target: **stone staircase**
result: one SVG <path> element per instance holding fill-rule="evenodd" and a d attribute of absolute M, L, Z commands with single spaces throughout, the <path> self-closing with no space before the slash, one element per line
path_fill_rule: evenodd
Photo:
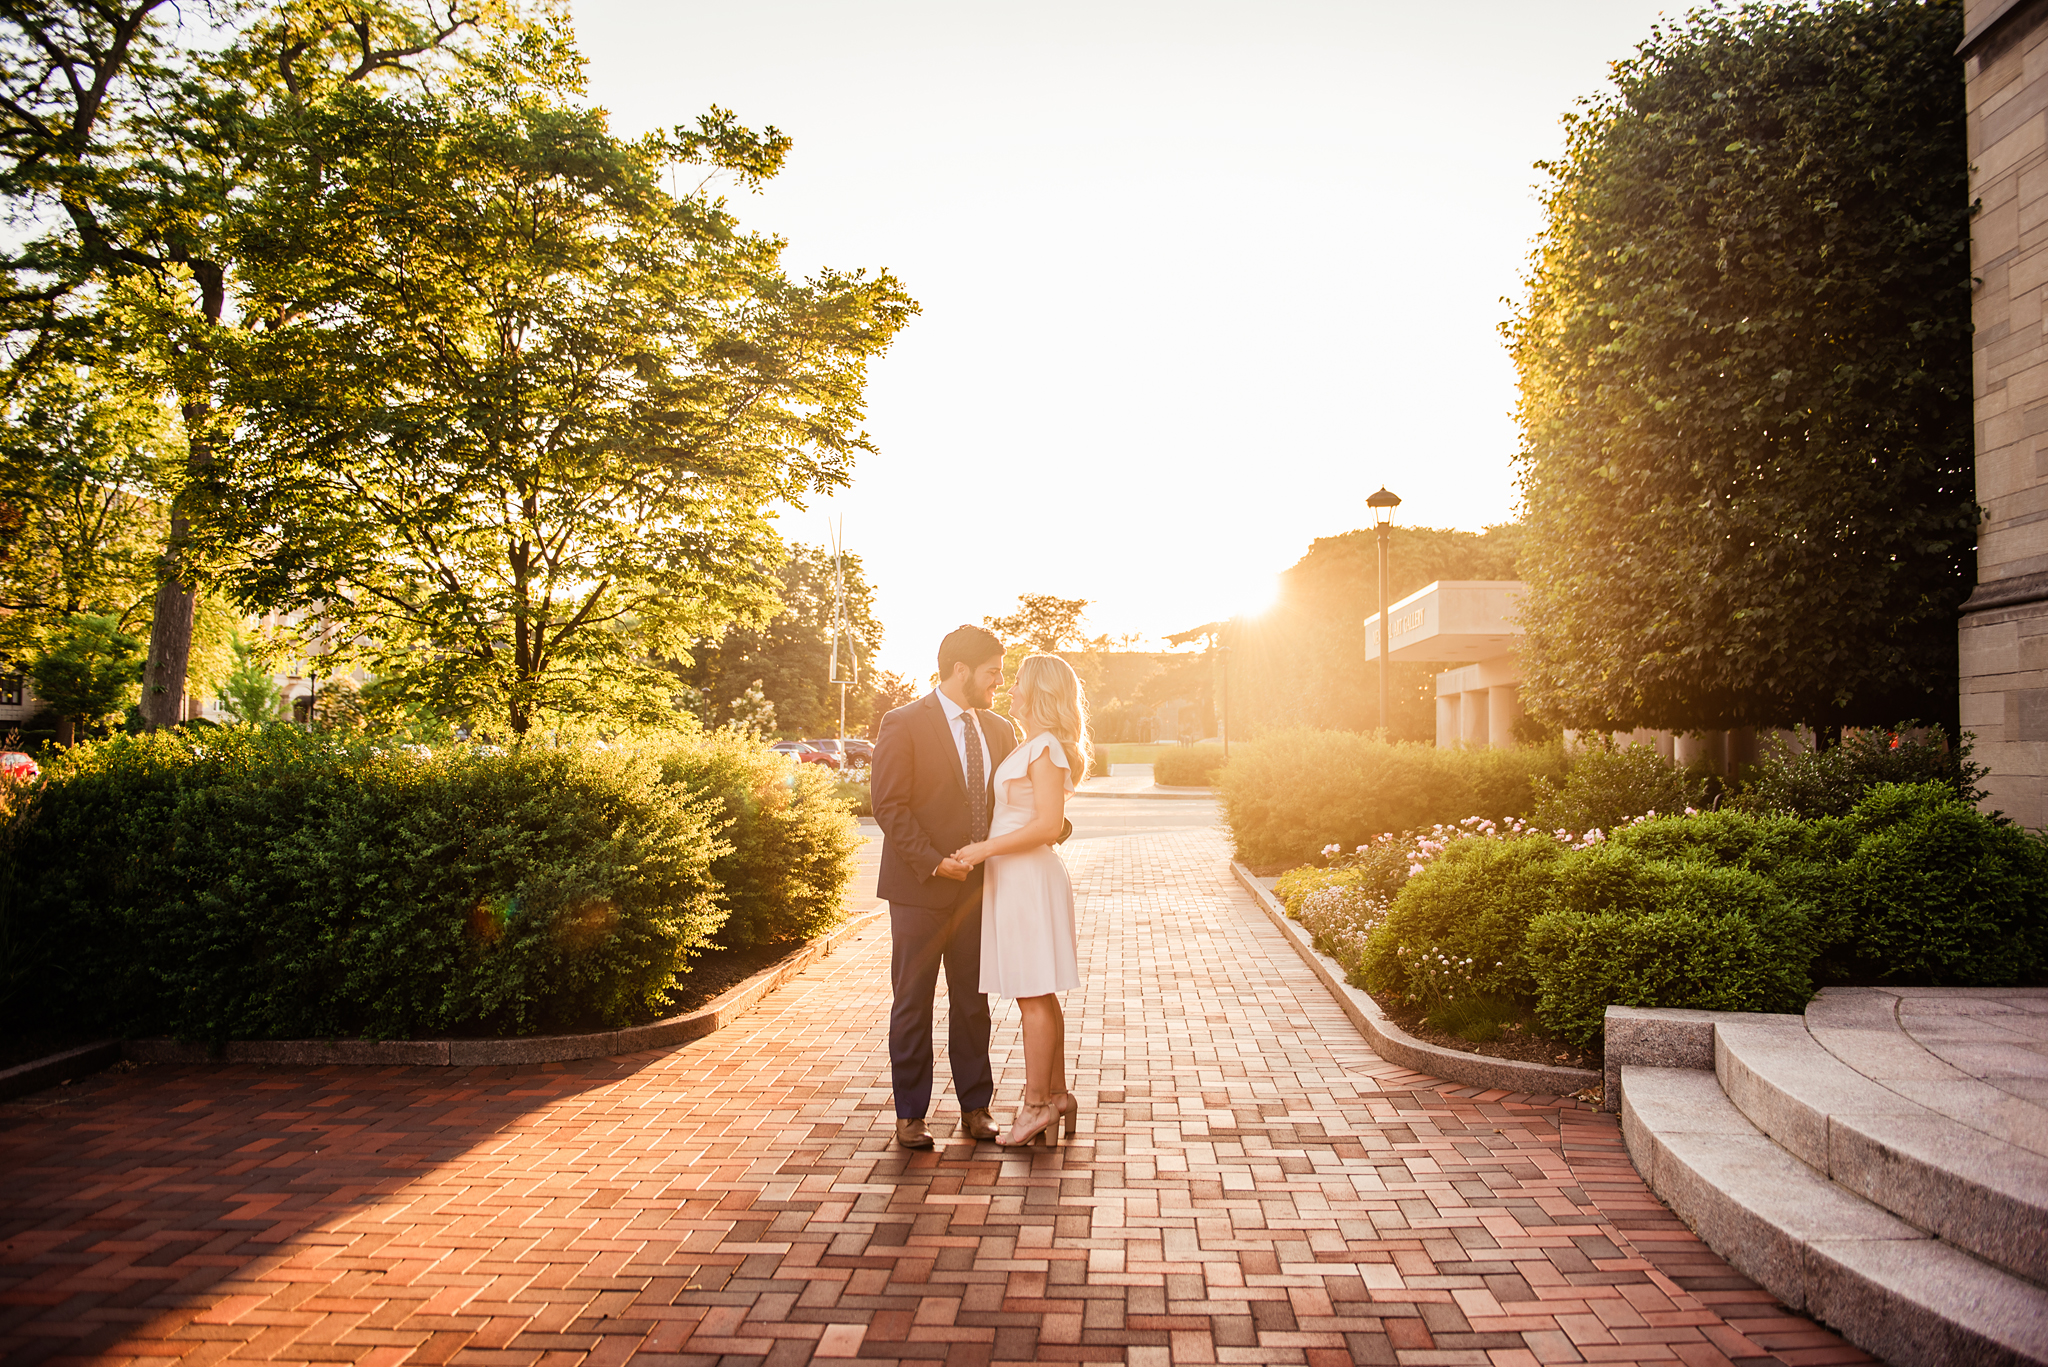
<path fill-rule="evenodd" d="M 1830 989 L 1798 1016 L 1610 1008 L 1607 1022 L 1608 1106 L 1620 1109 L 1629 1154 L 1648 1183 L 1715 1251 L 1793 1308 L 1806 1311 L 1896 1367 L 1954 1364 L 2048 1364 L 2048 989 Z"/>

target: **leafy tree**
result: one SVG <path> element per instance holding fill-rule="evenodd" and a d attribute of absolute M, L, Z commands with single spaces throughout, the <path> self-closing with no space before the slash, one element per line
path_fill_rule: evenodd
<path fill-rule="evenodd" d="M 107 726 L 133 703 L 139 691 L 142 641 L 122 631 L 116 618 L 106 615 L 81 615 L 73 618 L 29 667 L 36 692 L 60 718 L 56 742 L 69 746 L 81 726 Z"/>
<path fill-rule="evenodd" d="M 1681 25 L 1660 28 L 1615 70 L 1615 88 L 1566 118 L 1567 152 L 1545 170 L 1548 223 L 1535 249 L 1527 301 L 1505 329 L 1520 373 L 1521 485 L 1526 504 L 1524 694 L 1530 708 L 1568 726 L 1692 729 L 1801 722 L 1824 727 L 1954 713 L 1955 610 L 1971 588 L 1974 539 L 1967 176 L 1959 0 L 1825 0 L 1696 11 Z"/>
<path fill-rule="evenodd" d="M 0 331 L 11 357 L 0 383 L 10 393 L 46 366 L 90 352 L 124 348 L 153 356 L 181 411 L 182 474 L 172 489 L 153 609 L 144 718 L 151 725 L 175 723 L 181 714 L 193 647 L 198 583 L 205 568 L 192 546 L 205 501 L 191 485 L 211 479 L 214 453 L 235 415 L 222 409 L 223 333 L 272 320 L 236 305 L 233 230 L 253 191 L 277 167 L 304 164 L 290 126 L 301 107 L 340 87 L 369 92 L 424 78 L 448 64 L 452 44 L 483 26 L 515 26 L 502 0 L 352 0 L 346 7 L 279 1 L 220 7 L 234 26 L 227 44 L 180 41 L 178 9 L 170 0 L 32 0 L 0 6 L 0 200 L 27 232 L 0 250 Z M 121 308 L 143 308 L 149 316 L 122 320 Z"/>
<path fill-rule="evenodd" d="M 237 633 L 232 640 L 233 666 L 223 681 L 220 694 L 220 707 L 230 720 L 238 724 L 255 725 L 280 719 L 283 700 L 270 665 L 258 647 Z"/>
<path fill-rule="evenodd" d="M 891 671 L 876 671 L 869 719 L 866 729 L 868 737 L 873 740 L 878 734 L 882 718 L 889 711 L 916 701 L 921 694 L 911 681 Z"/>
<path fill-rule="evenodd" d="M 840 690 L 829 682 L 833 625 L 833 562 L 827 551 L 795 545 L 780 569 L 775 595 L 781 607 L 764 624 L 737 623 L 716 640 L 701 641 L 690 650 L 690 663 L 680 668 L 684 682 L 702 697 L 697 709 L 708 722 L 716 722 L 750 683 L 762 687 L 782 727 L 808 737 L 836 733 Z M 882 628 L 873 615 L 873 594 L 858 556 L 847 553 L 842 560 L 848 619 L 860 663 L 858 684 L 848 690 L 847 715 L 850 731 L 862 730 L 878 700 L 881 680 L 870 665 L 882 641 Z M 840 645 L 840 668 L 852 674 L 844 641 Z"/>
<path fill-rule="evenodd" d="M 770 738 L 778 733 L 776 706 L 763 689 L 762 681 L 756 679 L 729 705 L 730 723 L 737 730 L 763 738 Z"/>
<path fill-rule="evenodd" d="M 493 718 L 520 735 L 545 716 L 652 720 L 672 713 L 675 678 L 660 666 L 729 622 L 769 619 L 781 546 L 763 509 L 847 483 L 854 455 L 873 448 L 859 428 L 865 367 L 916 309 L 892 277 L 828 272 L 798 283 L 778 267 L 779 241 L 747 232 L 706 188 L 671 194 L 671 169 L 692 164 L 754 184 L 777 171 L 789 142 L 773 129 L 754 135 L 718 109 L 690 127 L 625 141 L 610 133 L 605 114 L 580 102 L 581 60 L 561 35 L 537 33 L 476 58 L 444 92 L 397 98 L 345 87 L 306 103 L 293 129 L 307 156 L 274 174 L 238 219 L 250 309 L 273 322 L 235 347 L 237 442 L 222 455 L 219 527 L 249 558 L 225 577 L 248 604 L 317 612 L 351 658 L 456 718 Z"/>
<path fill-rule="evenodd" d="M 109 370 L 52 366 L 32 378 L 0 413 L 0 626 L 0 650 L 19 657 L 34 653 L 79 614 L 110 615 L 124 623 L 146 620 L 167 524 L 164 476 L 171 461 L 173 420 L 156 400 L 109 376 Z"/>
<path fill-rule="evenodd" d="M 1008 615 L 985 617 L 985 624 L 999 636 L 1012 641 L 1021 641 L 1036 651 L 1050 653 L 1063 649 L 1068 642 L 1080 643 L 1084 638 L 1079 623 L 1090 601 L 1083 599 L 1064 599 L 1044 594 L 1020 594 L 1017 610 Z"/>

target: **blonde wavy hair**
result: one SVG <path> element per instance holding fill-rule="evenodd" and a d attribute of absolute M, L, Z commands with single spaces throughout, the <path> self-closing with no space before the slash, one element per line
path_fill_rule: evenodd
<path fill-rule="evenodd" d="M 1087 709 L 1085 693 L 1071 665 L 1057 655 L 1035 653 L 1024 657 L 1011 693 L 1010 712 L 1021 721 L 1021 714 L 1030 713 L 1060 742 L 1076 782 L 1090 769 L 1094 755 L 1087 739 Z"/>

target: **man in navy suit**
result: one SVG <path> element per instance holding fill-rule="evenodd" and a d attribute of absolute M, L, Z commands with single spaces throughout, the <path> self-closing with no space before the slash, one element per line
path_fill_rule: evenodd
<path fill-rule="evenodd" d="M 1017 741 L 1010 722 L 987 711 L 1003 675 L 1004 643 L 985 628 L 963 625 L 944 637 L 938 655 L 940 686 L 924 698 L 886 714 L 878 731 L 871 771 L 873 814 L 885 837 L 876 893 L 889 903 L 893 950 L 890 1043 L 898 1145 L 912 1150 L 934 1147 L 927 1121 L 933 1087 L 933 1018 L 937 977 L 943 964 L 949 992 L 948 1058 L 965 1132 L 977 1140 L 993 1139 L 998 1131 L 990 1112 L 994 1082 L 989 1058 L 990 1014 L 980 982 L 982 870 L 951 859 L 951 852 L 988 836 L 992 806 L 991 775 Z"/>

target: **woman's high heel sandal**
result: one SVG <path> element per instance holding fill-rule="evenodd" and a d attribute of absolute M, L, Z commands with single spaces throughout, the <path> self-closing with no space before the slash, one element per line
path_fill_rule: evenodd
<path fill-rule="evenodd" d="M 1038 1104 L 1026 1102 L 1020 1106 L 1010 1131 L 997 1139 L 998 1146 L 1011 1147 L 1027 1145 L 1036 1142 L 1043 1142 L 1049 1145 L 1052 1137 L 1049 1130 L 1064 1114 L 1057 1104 L 1050 1102 Z M 1026 1116 L 1033 1112 L 1038 1113 L 1034 1122 L 1027 1125 Z"/>
<path fill-rule="evenodd" d="M 1055 1103 L 1063 1122 L 1064 1137 L 1071 1139 L 1076 1134 L 1079 1127 L 1079 1110 L 1077 1101 L 1071 1091 L 1061 1093 Z"/>

